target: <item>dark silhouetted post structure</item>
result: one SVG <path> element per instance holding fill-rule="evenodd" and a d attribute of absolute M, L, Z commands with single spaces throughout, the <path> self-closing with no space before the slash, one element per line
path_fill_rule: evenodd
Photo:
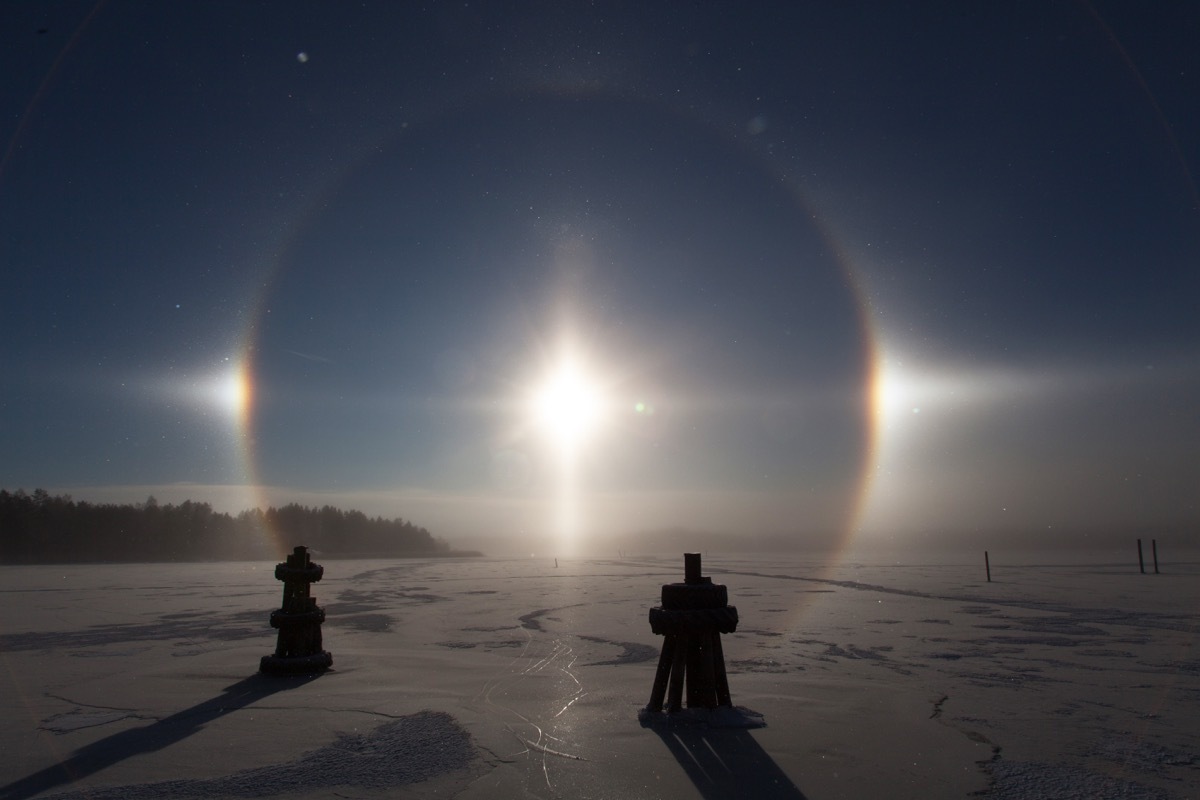
<path fill-rule="evenodd" d="M 666 711 L 673 712 L 683 708 L 685 680 L 687 707 L 713 708 L 732 705 L 720 635 L 736 631 L 738 616 L 736 608 L 728 605 L 726 586 L 712 583 L 711 578 L 701 576 L 701 556 L 697 553 L 685 553 L 685 582 L 662 585 L 661 606 L 649 609 L 649 619 L 653 633 L 665 636 L 647 711 L 662 711 L 666 697 Z"/>
<path fill-rule="evenodd" d="M 1152 555 L 1154 567 L 1154 574 L 1160 574 L 1158 564 L 1156 539 L 1152 539 Z"/>
<path fill-rule="evenodd" d="M 1143 551 L 1142 544 L 1142 540 L 1139 538 L 1137 541 L 1138 554 L 1139 560 L 1139 568 L 1141 574 L 1145 574 Z"/>
<path fill-rule="evenodd" d="M 309 674 L 322 671 L 332 666 L 332 655 L 322 649 L 321 626 L 325 619 L 325 610 L 316 605 L 316 599 L 310 596 L 310 585 L 323 577 L 323 566 L 311 562 L 306 546 L 297 546 L 285 562 L 276 565 L 275 577 L 284 583 L 282 607 L 270 614 L 270 625 L 278 630 L 277 646 L 274 654 L 261 657 L 260 672 L 276 674 Z"/>
<path fill-rule="evenodd" d="M 988 551 L 985 551 L 985 569 L 987 578 L 987 582 L 991 582 L 990 567 L 990 562 L 989 558 Z"/>

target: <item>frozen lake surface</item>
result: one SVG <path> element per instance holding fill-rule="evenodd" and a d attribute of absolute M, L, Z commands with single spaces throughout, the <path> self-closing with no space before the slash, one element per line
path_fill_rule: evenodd
<path fill-rule="evenodd" d="M 683 580 L 682 557 L 608 560 L 511 559 L 325 561 L 325 577 L 312 591 L 328 614 L 323 636 L 335 668 L 314 680 L 258 676 L 259 658 L 275 648 L 268 617 L 282 597 L 271 563 L 6 567 L 0 570 L 3 597 L 0 798 L 302 797 L 321 798 L 427 797 L 798 798 L 1062 797 L 1183 798 L 1200 796 L 1200 564 L 1174 564 L 1161 575 L 1140 575 L 1135 565 L 1095 563 L 993 567 L 994 583 L 985 582 L 981 564 L 826 565 L 794 558 L 705 556 L 704 573 L 726 586 L 742 620 L 736 633 L 722 637 L 734 704 L 763 717 L 765 727 L 750 729 L 687 715 L 670 724 L 642 725 L 638 713 L 649 697 L 662 639 L 650 633 L 646 610 L 658 602 L 660 584 Z"/>

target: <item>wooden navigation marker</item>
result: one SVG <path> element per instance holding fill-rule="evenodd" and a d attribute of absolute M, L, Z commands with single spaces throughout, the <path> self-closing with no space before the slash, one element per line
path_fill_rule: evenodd
<path fill-rule="evenodd" d="M 701 576 L 701 555 L 688 552 L 685 557 L 685 582 L 662 585 L 661 606 L 649 609 L 649 619 L 653 633 L 665 636 L 647 711 L 663 711 L 665 697 L 667 712 L 679 711 L 683 706 L 686 686 L 686 703 L 688 707 L 715 708 L 719 706 L 732 706 L 720 634 L 735 632 L 738 620 L 737 608 L 728 605 L 726 586 L 712 583 L 711 578 Z"/>
<path fill-rule="evenodd" d="M 323 577 L 323 566 L 311 562 L 306 547 L 298 545 L 284 563 L 276 564 L 275 578 L 284 582 L 282 607 L 270 615 L 270 625 L 278 630 L 277 648 L 274 654 L 261 657 L 260 671 L 273 674 L 310 674 L 323 671 L 332 665 L 332 655 L 322 649 L 321 625 L 325 620 L 325 610 L 316 605 L 316 599 L 310 596 L 310 585 Z"/>

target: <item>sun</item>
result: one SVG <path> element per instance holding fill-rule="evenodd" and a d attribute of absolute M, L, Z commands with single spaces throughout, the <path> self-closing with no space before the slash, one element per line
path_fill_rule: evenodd
<path fill-rule="evenodd" d="M 551 454 L 553 489 L 552 517 L 547 520 L 559 553 L 568 555 L 575 551 L 587 528 L 586 504 L 583 490 L 585 453 L 606 423 L 608 404 L 603 382 L 576 350 L 564 344 L 557 359 L 551 362 L 541 380 L 535 383 L 529 394 L 528 408 L 532 425 L 542 436 Z"/>
<path fill-rule="evenodd" d="M 605 404 L 603 393 L 597 380 L 590 376 L 577 358 L 563 357 L 533 393 L 532 402 L 533 415 L 538 427 L 552 444 L 565 452 L 573 452 L 584 442 L 593 436 L 601 426 Z"/>

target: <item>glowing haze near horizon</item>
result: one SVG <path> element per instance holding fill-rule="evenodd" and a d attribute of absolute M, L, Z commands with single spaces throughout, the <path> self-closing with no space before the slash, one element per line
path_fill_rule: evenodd
<path fill-rule="evenodd" d="M 1200 211 L 1193 177 L 1200 148 L 1200 58 L 1189 33 L 1200 26 L 1196 7 L 1058 3 L 941 12 L 876 3 L 750 11 L 720 4 L 676 10 L 550 3 L 517 9 L 447 4 L 156 6 L 59 2 L 4 9 L 0 216 L 1 488 L 49 489 L 96 501 L 204 500 L 225 511 L 292 502 L 334 505 L 413 520 L 453 543 L 607 552 L 655 529 L 766 537 L 807 548 L 915 540 L 951 546 L 1008 533 L 1055 546 L 1098 530 L 1185 527 L 1200 522 L 1194 488 L 1200 484 Z"/>

